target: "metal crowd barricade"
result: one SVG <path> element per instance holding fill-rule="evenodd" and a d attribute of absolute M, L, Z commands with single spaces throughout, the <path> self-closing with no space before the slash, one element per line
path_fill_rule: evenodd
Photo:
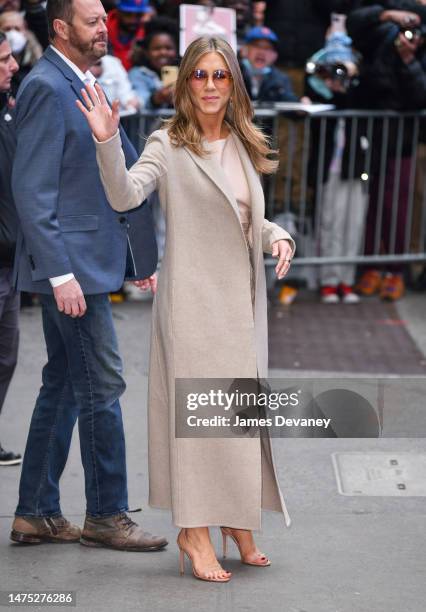
<path fill-rule="evenodd" d="M 426 187 L 426 112 L 397 113 L 389 111 L 334 110 L 315 114 L 299 114 L 279 111 L 272 107 L 257 107 L 255 118 L 271 136 L 274 148 L 280 142 L 280 168 L 278 174 L 265 179 L 266 213 L 268 218 L 291 226 L 290 231 L 296 232 L 297 253 L 293 263 L 297 266 L 316 266 L 336 264 L 371 264 L 404 263 L 426 261 L 425 233 Z M 359 204 L 355 196 L 361 189 L 365 199 L 362 236 L 357 252 L 349 254 L 324 255 L 321 243 L 321 233 L 325 203 L 334 197 L 330 192 L 330 173 L 334 172 L 337 136 L 343 127 L 345 137 L 340 162 L 345 173 L 337 180 L 339 204 L 348 211 Z M 171 116 L 174 110 L 162 110 L 124 116 L 123 124 L 138 152 L 142 151 L 148 134 L 160 126 L 161 118 Z M 275 265 L 275 261 L 269 258 L 265 261 L 267 266 Z M 342 188 L 346 180 L 348 188 L 342 198 Z M 402 241 L 401 236 L 401 219 L 404 225 Z"/>
<path fill-rule="evenodd" d="M 378 264 L 426 261 L 425 243 L 426 153 L 426 112 L 399 113 L 388 111 L 372 111 L 348 110 L 344 111 L 330 111 L 306 116 L 302 119 L 285 118 L 289 123 L 289 135 L 284 156 L 286 160 L 286 172 L 284 178 L 284 198 L 280 201 L 275 200 L 274 213 L 282 212 L 286 216 L 292 215 L 303 253 L 293 262 L 300 265 L 350 264 Z M 339 122 L 343 121 L 345 126 L 346 180 L 351 183 L 358 181 L 362 186 L 366 201 L 363 238 L 357 255 L 324 256 L 321 251 L 320 232 L 326 182 L 323 175 L 330 170 L 330 150 L 337 144 L 331 141 Z M 299 123 L 303 123 L 302 134 L 303 146 L 297 159 L 296 132 Z M 341 202 L 348 210 L 356 203 L 351 201 L 352 192 L 348 189 L 347 202 Z M 372 225 L 374 229 L 373 245 L 366 245 L 368 235 L 372 233 Z M 404 221 L 404 239 L 400 239 L 401 229 L 397 226 L 400 220 Z M 300 181 L 295 195 L 294 181 Z M 297 160 L 301 165 L 296 168 Z"/>

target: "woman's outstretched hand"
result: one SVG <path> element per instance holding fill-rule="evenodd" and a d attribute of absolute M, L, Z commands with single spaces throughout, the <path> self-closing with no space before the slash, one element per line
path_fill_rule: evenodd
<path fill-rule="evenodd" d="M 81 90 L 84 104 L 79 100 L 76 101 L 77 106 L 85 116 L 92 131 L 95 137 L 99 141 L 105 141 L 114 136 L 118 129 L 120 117 L 119 116 L 119 104 L 118 99 L 114 101 L 111 108 L 109 105 L 102 89 L 97 82 L 94 88 L 86 84 L 86 88 Z"/>

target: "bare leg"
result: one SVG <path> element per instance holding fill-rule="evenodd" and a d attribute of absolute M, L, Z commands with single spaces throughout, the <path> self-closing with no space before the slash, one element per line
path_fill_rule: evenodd
<path fill-rule="evenodd" d="M 247 564 L 261 566 L 270 566 L 270 561 L 257 547 L 254 540 L 252 531 L 225 527 L 222 527 L 221 529 L 225 540 L 225 536 L 230 536 L 235 542 L 239 550 L 242 562 Z M 225 541 L 224 542 L 224 556 L 226 556 Z"/>
<path fill-rule="evenodd" d="M 185 552 L 191 559 L 193 566 L 194 575 L 199 578 L 206 580 L 217 581 L 228 581 L 231 575 L 231 573 L 224 570 L 218 562 L 215 551 L 210 538 L 209 528 L 205 527 L 198 528 L 184 528 L 180 531 L 177 541 L 179 548 Z"/>

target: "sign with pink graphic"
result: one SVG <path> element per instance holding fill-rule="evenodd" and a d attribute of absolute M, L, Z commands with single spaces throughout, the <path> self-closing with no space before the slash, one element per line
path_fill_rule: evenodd
<path fill-rule="evenodd" d="M 215 7 L 208 7 L 201 5 L 190 5 L 182 4 L 180 7 L 180 47 L 179 52 L 182 57 L 188 46 L 193 40 L 202 36 L 219 37 L 223 38 L 231 45 L 235 52 L 237 52 L 236 23 L 236 13 L 234 9 Z"/>

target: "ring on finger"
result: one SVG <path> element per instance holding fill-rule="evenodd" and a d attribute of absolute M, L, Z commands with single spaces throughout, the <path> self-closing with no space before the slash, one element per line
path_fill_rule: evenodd
<path fill-rule="evenodd" d="M 94 105 L 90 105 L 92 106 L 88 107 L 88 112 L 92 112 L 94 108 Z"/>

